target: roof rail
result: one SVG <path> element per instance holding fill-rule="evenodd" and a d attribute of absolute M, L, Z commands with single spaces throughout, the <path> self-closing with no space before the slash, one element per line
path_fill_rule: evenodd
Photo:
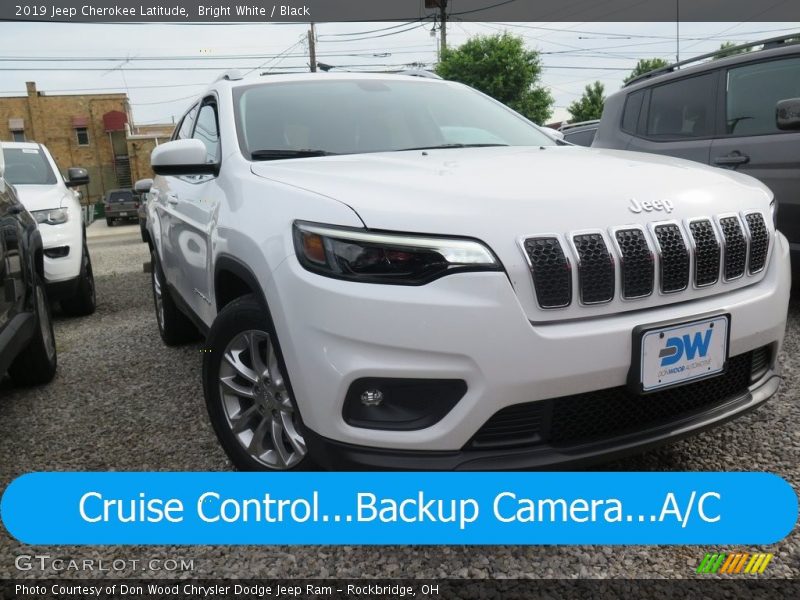
<path fill-rule="evenodd" d="M 564 131 L 566 130 L 583 126 L 594 125 L 598 124 L 601 121 L 598 119 L 590 119 L 592 120 L 587 120 L 579 122 L 562 124 L 558 129 L 560 131 Z"/>
<path fill-rule="evenodd" d="M 786 34 L 782 36 L 750 42 L 739 45 L 729 47 L 681 61 L 675 63 L 670 65 L 653 70 L 638 76 L 625 83 L 623 87 L 627 87 L 644 80 L 659 76 L 664 74 L 673 72 L 681 67 L 709 59 L 718 58 L 721 53 L 726 56 L 737 51 L 751 49 L 757 46 L 763 46 L 762 49 L 766 49 L 778 47 L 788 43 L 800 43 L 800 32 L 792 34 Z"/>
<path fill-rule="evenodd" d="M 441 79 L 443 78 L 434 72 L 423 69 L 408 69 L 399 71 L 395 74 L 402 75 L 434 79 Z"/>
<path fill-rule="evenodd" d="M 231 69 L 222 73 L 215 81 L 216 82 L 223 80 L 233 81 L 237 81 L 243 79 L 242 73 L 237 69 Z"/>

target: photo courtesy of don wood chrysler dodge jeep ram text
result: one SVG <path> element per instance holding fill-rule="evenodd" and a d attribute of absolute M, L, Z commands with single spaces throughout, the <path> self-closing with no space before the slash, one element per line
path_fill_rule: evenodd
<path fill-rule="evenodd" d="M 718 425 L 764 403 L 779 387 L 776 360 L 783 340 L 791 284 L 787 241 L 775 228 L 775 205 L 769 188 L 747 176 L 670 157 L 576 147 L 557 141 L 516 113 L 471 88 L 427 75 L 323 74 L 281 75 L 243 79 L 234 71 L 211 85 L 179 122 L 172 140 L 153 150 L 146 237 L 152 251 L 152 281 L 158 329 L 168 345 L 205 337 L 202 383 L 210 419 L 222 445 L 237 468 L 505 469 L 568 466 L 634 452 Z"/>

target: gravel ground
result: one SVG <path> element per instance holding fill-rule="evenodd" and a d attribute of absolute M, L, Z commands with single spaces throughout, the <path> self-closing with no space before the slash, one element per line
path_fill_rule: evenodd
<path fill-rule="evenodd" d="M 91 318 L 69 319 L 55 315 L 60 370 L 53 384 L 33 390 L 14 390 L 5 383 L 0 387 L 0 491 L 19 473 L 49 470 L 171 471 L 176 470 L 214 471 L 231 469 L 207 421 L 200 382 L 200 345 L 169 349 L 161 345 L 153 313 L 148 276 L 141 267 L 150 257 L 135 228 L 121 228 L 118 235 L 95 238 L 90 244 L 98 288 L 98 310 Z M 293 577 L 540 578 L 593 577 L 598 578 L 691 577 L 705 549 L 694 547 L 542 547 L 285 547 L 26 547 L 16 542 L 0 526 L 0 578 L 58 576 L 54 571 L 17 572 L 13 561 L 18 554 L 48 554 L 54 557 L 111 561 L 117 559 L 185 558 L 194 560 L 194 571 L 182 577 Z M 800 389 L 800 293 L 791 305 L 787 341 L 781 356 L 786 383 L 769 405 L 721 428 L 658 450 L 602 467 L 606 470 L 684 471 L 753 469 L 776 472 L 800 489 L 800 408 L 795 390 Z M 781 543 L 761 550 L 776 554 L 767 572 L 774 578 L 800 578 L 800 531 L 796 530 Z M 159 572 L 122 572 L 117 576 L 158 577 Z M 66 573 L 65 577 L 103 576 L 100 572 Z"/>

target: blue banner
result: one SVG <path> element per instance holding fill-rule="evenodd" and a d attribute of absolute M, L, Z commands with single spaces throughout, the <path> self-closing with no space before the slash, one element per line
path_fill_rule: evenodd
<path fill-rule="evenodd" d="M 328 473 L 151 473 L 33 473 L 14 479 L 0 501 L 0 518 L 10 534 L 24 544 L 477 544 L 772 544 L 784 538 L 794 527 L 798 513 L 798 498 L 789 483 L 769 473 Z"/>

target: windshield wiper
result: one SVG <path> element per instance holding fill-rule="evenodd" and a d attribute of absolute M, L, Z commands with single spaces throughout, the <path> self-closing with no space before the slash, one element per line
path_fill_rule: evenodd
<path fill-rule="evenodd" d="M 292 158 L 301 158 L 327 156 L 336 155 L 337 153 L 322 150 L 308 149 L 261 149 L 252 152 L 251 155 L 252 160 L 276 160 Z"/>
<path fill-rule="evenodd" d="M 435 145 L 431 146 L 407 148 L 401 149 L 396 151 L 406 151 L 427 150 L 440 149 L 463 148 L 495 147 L 509 146 L 509 144 L 499 143 L 473 143 L 469 144 L 461 143 L 449 143 L 447 144 Z"/>

